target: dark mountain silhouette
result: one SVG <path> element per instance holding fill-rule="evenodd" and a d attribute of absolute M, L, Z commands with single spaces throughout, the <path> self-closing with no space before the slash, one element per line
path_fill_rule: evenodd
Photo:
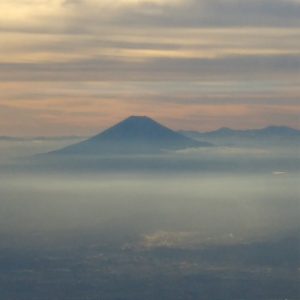
<path fill-rule="evenodd" d="M 238 143 L 247 144 L 267 144 L 271 145 L 276 144 L 288 145 L 295 144 L 300 144 L 300 130 L 299 130 L 284 126 L 270 126 L 265 128 L 259 129 L 237 130 L 232 129 L 224 127 L 214 131 L 208 132 L 186 131 L 180 131 L 180 133 L 186 136 L 197 140 L 201 139 L 201 140 L 215 143 L 228 144 L 240 144 Z"/>
<path fill-rule="evenodd" d="M 131 116 L 116 125 L 89 139 L 84 141 L 67 147 L 57 151 L 51 152 L 53 154 L 78 154 L 82 155 L 87 154 L 95 155 L 108 154 L 137 154 L 158 153 L 163 151 L 183 149 L 190 147 L 212 146 L 210 143 L 197 141 L 176 132 L 162 125 L 148 117 L 144 116 Z"/>

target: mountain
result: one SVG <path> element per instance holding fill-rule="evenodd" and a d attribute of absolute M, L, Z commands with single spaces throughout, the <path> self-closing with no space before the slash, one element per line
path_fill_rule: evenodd
<path fill-rule="evenodd" d="M 22 141 L 26 140 L 25 138 L 10 136 L 0 136 L 0 141 Z"/>
<path fill-rule="evenodd" d="M 190 138 L 197 140 L 201 140 L 215 143 L 221 145 L 235 144 L 252 145 L 254 146 L 258 144 L 270 145 L 300 145 L 300 130 L 284 126 L 270 126 L 260 129 L 236 130 L 224 127 L 217 130 L 208 132 L 186 131 L 180 131 L 180 133 Z"/>
<path fill-rule="evenodd" d="M 114 154 L 142 154 L 159 153 L 163 151 L 183 149 L 190 147 L 203 147 L 212 146 L 210 143 L 197 141 L 183 135 L 172 130 L 145 116 L 131 116 L 112 127 L 97 135 L 87 140 L 50 153 L 55 154 L 78 154 L 83 155 L 87 154 L 91 155 Z"/>
<path fill-rule="evenodd" d="M 77 136 L 73 135 L 75 136 L 37 136 L 27 137 L 9 136 L 0 136 L 0 141 L 5 141 L 20 142 L 43 141 L 55 141 L 74 140 L 81 140 L 84 138 L 81 136 Z"/>

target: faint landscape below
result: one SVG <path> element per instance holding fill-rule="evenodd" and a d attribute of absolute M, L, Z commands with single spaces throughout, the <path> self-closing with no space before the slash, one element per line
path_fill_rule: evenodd
<path fill-rule="evenodd" d="M 208 138 L 199 133 L 183 133 L 193 138 L 213 143 L 213 147 L 195 147 L 154 154 L 89 156 L 75 155 L 56 157 L 35 155 L 54 151 L 85 140 L 81 137 L 16 139 L 1 138 L 0 143 L 0 188 L 1 192 L 0 211 L 0 288 L 2 297 L 10 300 L 129 299 L 148 299 L 275 300 L 298 300 L 300 296 L 300 243 L 299 236 L 300 190 L 299 185 L 300 165 L 298 137 L 293 136 L 280 139 L 261 135 L 242 138 L 237 133 L 222 129 L 220 132 L 207 134 Z"/>

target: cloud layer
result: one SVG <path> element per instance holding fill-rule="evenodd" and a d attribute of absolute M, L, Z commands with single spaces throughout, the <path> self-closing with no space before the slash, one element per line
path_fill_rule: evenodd
<path fill-rule="evenodd" d="M 4 115 L 2 130 L 8 133 L 17 131 L 12 122 L 13 116 L 21 114 L 44 124 L 41 128 L 47 131 L 49 127 L 54 126 L 51 107 L 55 106 L 57 114 L 74 114 L 73 109 L 78 112 L 77 121 L 75 115 L 70 123 L 74 128 L 81 125 L 79 114 L 92 114 L 96 111 L 101 115 L 116 115 L 106 119 L 105 125 L 130 112 L 154 115 L 171 124 L 188 118 L 180 128 L 209 129 L 225 125 L 237 127 L 253 127 L 270 123 L 300 127 L 299 120 L 293 113 L 299 111 L 300 29 L 300 1 L 296 0 L 176 0 L 120 0 L 116 1 L 98 0 L 5 0 L 0 3 L 2 15 L 0 22 L 1 35 L 0 56 L 0 80 L 4 83 L 1 87 L 0 105 Z M 91 81 L 101 82 L 113 91 L 121 91 L 108 98 L 100 92 L 91 100 L 92 92 L 87 90 Z M 73 92 L 69 91 L 67 96 L 59 91 L 62 84 L 74 88 Z M 103 112 L 88 108 L 105 102 L 102 107 L 111 107 Z M 207 106 L 215 108 L 214 115 L 221 116 L 210 121 Z M 35 88 L 37 82 L 47 88 L 38 93 Z M 191 112 L 179 115 L 173 107 L 176 103 L 180 111 Z M 159 106 L 159 111 L 152 112 L 153 102 Z M 79 82 L 83 84 L 78 96 L 76 87 Z M 86 104 L 83 108 L 77 101 L 79 97 Z M 18 94 L 10 93 L 10 85 L 14 87 Z M 174 114 L 171 121 L 168 110 Z M 93 117 L 93 126 L 99 121 Z M 52 96 L 48 97 L 48 91 L 52 89 Z M 72 105 L 61 109 L 71 101 Z M 208 113 L 205 118 L 200 112 Z M 196 108 L 191 109 L 191 101 Z M 49 100 L 45 106 L 44 98 Z M 252 119 L 254 114 L 260 118 Z M 249 121 L 241 124 L 242 119 Z M 69 100 L 72 94 L 75 100 Z M 224 110 L 229 114 L 223 116 Z M 180 93 L 176 87 L 182 88 Z"/>

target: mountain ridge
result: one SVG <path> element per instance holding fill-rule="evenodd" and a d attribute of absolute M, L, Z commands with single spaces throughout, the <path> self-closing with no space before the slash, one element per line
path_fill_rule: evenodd
<path fill-rule="evenodd" d="M 272 125 L 259 129 L 244 129 L 246 130 L 232 129 L 227 127 L 223 127 L 213 131 L 204 132 L 194 131 L 178 131 L 182 134 L 186 136 L 197 140 L 201 140 L 221 145 L 235 144 L 236 145 L 251 145 L 251 143 L 255 144 L 268 145 L 283 145 L 285 144 L 290 145 L 294 144 L 296 145 L 300 144 L 300 130 L 286 126 L 279 126 Z"/>
<path fill-rule="evenodd" d="M 300 136 L 300 130 L 291 127 L 285 126 L 270 125 L 259 129 L 234 129 L 227 127 L 222 127 L 218 129 L 210 131 L 206 131 L 186 130 L 179 130 L 178 132 L 182 133 L 187 134 L 187 133 L 204 135 L 231 134 L 252 134 L 256 133 L 261 134 L 285 135 L 293 135 Z"/>

